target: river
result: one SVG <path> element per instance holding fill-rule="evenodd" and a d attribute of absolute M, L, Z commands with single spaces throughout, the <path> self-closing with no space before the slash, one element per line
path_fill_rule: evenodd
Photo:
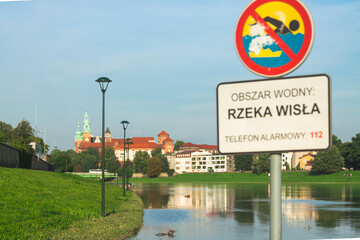
<path fill-rule="evenodd" d="M 192 183 L 182 184 L 139 184 L 135 186 L 134 192 L 142 198 L 145 209 L 143 226 L 138 235 L 128 239 L 140 240 L 161 239 L 169 239 L 169 236 L 154 236 L 158 233 L 166 233 L 171 229 L 176 231 L 172 239 L 204 239 L 208 240 L 217 239 L 269 239 L 269 232 L 270 216 L 269 212 L 270 200 L 270 185 L 266 184 L 232 183 L 211 184 L 201 183 Z M 353 238 L 360 237 L 360 184 L 287 184 L 282 186 L 282 233 L 283 239 L 301 240 L 306 239 L 320 239 Z"/>

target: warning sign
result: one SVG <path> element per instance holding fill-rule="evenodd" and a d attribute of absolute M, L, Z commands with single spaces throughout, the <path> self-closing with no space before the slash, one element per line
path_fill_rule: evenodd
<path fill-rule="evenodd" d="M 240 17 L 236 28 L 235 37 L 235 43 L 237 52 L 244 65 L 250 70 L 259 75 L 269 77 L 274 77 L 286 75 L 297 68 L 305 59 L 311 50 L 314 36 L 314 29 L 311 16 L 309 12 L 301 2 L 296 0 L 255 0 L 246 8 Z"/>
<path fill-rule="evenodd" d="M 217 88 L 217 104 L 218 140 L 219 152 L 226 154 L 244 153 L 304 151 L 311 150 L 325 150 L 329 148 L 331 143 L 331 85 L 329 76 L 323 74 L 319 75 L 251 81 L 220 83 Z"/>

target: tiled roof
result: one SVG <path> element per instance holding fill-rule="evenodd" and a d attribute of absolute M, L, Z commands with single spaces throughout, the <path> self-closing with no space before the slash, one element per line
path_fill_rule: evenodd
<path fill-rule="evenodd" d="M 153 137 L 133 137 L 130 146 L 130 148 L 136 149 L 140 148 L 145 149 L 153 149 L 157 147 L 157 145 L 155 142 Z M 124 144 L 124 139 L 111 139 L 111 142 L 105 142 L 105 146 L 110 146 L 114 148 L 123 148 Z M 83 142 L 79 147 L 79 149 L 85 150 L 89 147 L 100 148 L 102 147 L 102 143 L 97 143 Z"/>
<path fill-rule="evenodd" d="M 195 147 L 199 145 L 196 145 L 190 142 L 189 142 L 187 143 L 186 143 L 180 146 L 181 147 Z"/>
<path fill-rule="evenodd" d="M 180 146 L 181 147 L 199 147 L 201 149 L 215 149 L 215 150 L 217 149 L 217 145 L 212 145 L 202 144 L 200 145 L 194 144 L 190 142 L 189 142 L 187 143 L 186 143 Z"/>
<path fill-rule="evenodd" d="M 168 137 L 168 139 L 167 137 L 164 141 L 163 139 L 164 143 L 166 141 L 172 141 L 173 143 L 173 140 L 172 139 Z"/>
<path fill-rule="evenodd" d="M 169 136 L 168 132 L 167 134 L 163 129 L 158 135 L 158 136 L 162 135 L 166 135 Z"/>

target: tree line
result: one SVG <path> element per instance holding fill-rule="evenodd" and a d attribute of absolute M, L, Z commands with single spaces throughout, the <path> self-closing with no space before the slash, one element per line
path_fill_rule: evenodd
<path fill-rule="evenodd" d="M 356 170 L 360 170 L 360 133 L 359 133 L 352 137 L 351 142 L 342 142 L 336 135 L 332 135 L 332 145 L 329 150 L 323 151 L 319 151 L 315 156 L 311 171 L 312 174 L 326 174 L 341 171 L 343 168 Z M 270 154 L 256 154 L 252 155 L 235 155 L 235 168 L 238 172 L 239 170 L 246 171 L 251 171 L 256 174 L 258 174 L 266 172 L 270 172 Z M 291 166 L 286 166 L 289 171 Z"/>
<path fill-rule="evenodd" d="M 91 169 L 97 169 L 102 168 L 100 154 L 102 153 L 96 148 L 90 147 L 84 151 L 77 153 L 73 150 L 61 151 L 57 149 L 53 150 L 49 162 L 57 166 L 57 171 L 64 172 L 87 172 Z M 137 151 L 132 164 L 129 160 L 129 167 L 130 171 L 127 175 L 131 176 L 133 172 L 138 173 L 142 173 L 150 177 L 156 177 L 160 175 L 160 173 L 165 172 L 172 176 L 174 170 L 170 170 L 166 156 L 162 155 L 161 148 L 156 148 L 151 152 L 151 156 L 145 151 Z M 124 170 L 121 166 L 123 165 L 118 160 L 112 147 L 106 145 L 105 150 L 105 164 L 104 168 L 109 172 L 114 173 L 123 174 Z"/>
<path fill-rule="evenodd" d="M 24 151 L 29 154 L 34 154 L 35 151 L 29 143 L 34 142 L 38 145 L 42 147 L 37 150 L 43 154 L 49 149 L 49 145 L 44 145 L 44 141 L 41 137 L 35 136 L 35 130 L 31 126 L 31 125 L 27 120 L 23 119 L 14 129 L 10 124 L 0 121 L 0 142 L 4 143 L 13 147 L 21 151 Z"/>

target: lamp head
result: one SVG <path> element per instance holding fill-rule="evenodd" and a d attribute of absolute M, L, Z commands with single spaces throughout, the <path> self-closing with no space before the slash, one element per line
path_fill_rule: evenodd
<path fill-rule="evenodd" d="M 129 122 L 125 120 L 120 123 L 123 125 L 123 126 L 124 131 L 127 127 L 129 123 Z"/>
<path fill-rule="evenodd" d="M 110 78 L 105 77 L 101 77 L 97 79 L 96 82 L 98 82 L 100 86 L 102 92 L 105 93 L 106 89 L 107 91 L 108 85 L 112 80 L 108 79 Z"/>

